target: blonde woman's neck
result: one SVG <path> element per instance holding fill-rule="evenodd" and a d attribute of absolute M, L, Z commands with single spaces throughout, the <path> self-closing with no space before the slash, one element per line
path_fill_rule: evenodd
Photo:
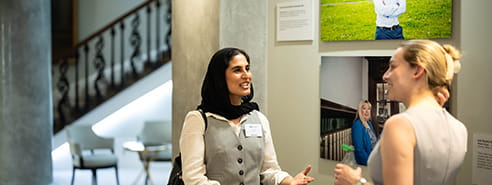
<path fill-rule="evenodd" d="M 438 103 L 435 97 L 431 91 L 428 91 L 419 95 L 412 96 L 407 103 L 404 103 L 407 108 L 409 108 L 417 106 L 424 106 L 437 108 L 441 108 L 441 107 Z"/>

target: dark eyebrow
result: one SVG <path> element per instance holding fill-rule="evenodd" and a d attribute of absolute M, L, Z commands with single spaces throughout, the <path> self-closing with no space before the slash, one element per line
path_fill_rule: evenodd
<path fill-rule="evenodd" d="M 236 66 L 232 66 L 231 69 L 232 71 L 237 70 L 241 70 L 242 68 L 243 67 L 238 65 Z"/>
<path fill-rule="evenodd" d="M 235 65 L 237 66 L 232 66 L 231 69 L 242 68 L 242 65 Z M 246 68 L 250 66 L 248 63 L 245 67 Z"/>

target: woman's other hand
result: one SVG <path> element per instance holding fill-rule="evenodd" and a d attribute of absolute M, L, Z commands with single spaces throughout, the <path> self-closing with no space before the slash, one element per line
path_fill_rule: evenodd
<path fill-rule="evenodd" d="M 352 185 L 357 183 L 362 177 L 362 171 L 360 167 L 354 170 L 349 166 L 342 164 L 337 164 L 334 170 L 334 175 L 335 179 L 336 179 L 334 184 L 337 185 Z"/>

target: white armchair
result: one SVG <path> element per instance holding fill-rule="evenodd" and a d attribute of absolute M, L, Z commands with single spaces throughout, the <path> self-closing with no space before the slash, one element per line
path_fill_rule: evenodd
<path fill-rule="evenodd" d="M 172 136 L 172 128 L 171 121 L 145 121 L 143 128 L 137 138 L 145 147 L 154 146 L 166 145 L 167 149 L 163 151 L 157 152 L 151 152 L 139 153 L 140 160 L 142 160 L 145 164 L 149 165 L 151 161 L 172 161 L 172 144 L 171 140 Z M 144 184 L 147 184 L 148 179 L 146 179 Z"/>
<path fill-rule="evenodd" d="M 137 137 L 137 140 L 141 142 L 146 146 L 167 145 L 168 149 L 164 151 L 156 153 L 148 153 L 144 156 L 140 156 L 141 160 L 164 161 L 171 161 L 172 157 L 172 142 L 171 140 L 172 136 L 172 132 L 171 121 L 145 121 L 143 128 Z"/>
<path fill-rule="evenodd" d="M 91 125 L 84 125 L 80 126 L 76 125 L 74 126 L 70 126 L 66 129 L 67 139 L 70 146 L 70 150 L 72 155 L 73 162 L 73 166 L 71 184 L 73 185 L 75 174 L 75 169 L 88 169 L 92 171 L 92 184 L 97 185 L 97 169 L 104 168 L 115 168 L 116 180 L 117 184 L 119 185 L 118 169 L 117 164 L 117 157 L 114 153 L 114 138 L 104 138 L 97 135 L 93 132 Z"/>

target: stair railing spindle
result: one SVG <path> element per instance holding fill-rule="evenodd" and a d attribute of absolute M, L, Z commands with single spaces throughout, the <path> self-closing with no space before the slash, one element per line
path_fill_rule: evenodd
<path fill-rule="evenodd" d="M 85 111 L 89 110 L 89 65 L 89 46 L 86 44 L 84 47 L 85 57 L 84 55 L 85 60 L 84 67 L 85 65 L 84 75 L 85 85 L 84 89 L 85 93 L 85 102 L 84 109 Z"/>
<path fill-rule="evenodd" d="M 103 54 L 104 44 L 103 36 L 101 35 L 98 40 L 95 44 L 95 48 L 96 52 L 94 59 L 94 66 L 97 72 L 97 75 L 95 80 L 94 81 L 94 88 L 98 102 L 97 103 L 103 99 L 103 93 L 102 95 L 101 85 L 104 85 L 105 78 L 104 73 L 105 65 L 105 59 Z"/>
<path fill-rule="evenodd" d="M 149 66 L 151 66 L 151 54 L 150 56 L 151 50 L 151 45 L 150 47 L 151 39 L 151 27 L 150 23 L 151 15 L 151 7 L 149 4 L 146 9 L 147 15 L 147 48 L 147 59 L 146 64 Z"/>
<path fill-rule="evenodd" d="M 57 106 L 60 120 L 59 124 L 54 126 L 59 128 L 63 128 L 67 123 L 66 115 L 64 110 L 67 105 L 69 105 L 68 97 L 68 93 L 70 89 L 69 82 L 67 78 L 68 62 L 68 58 L 64 58 L 61 63 L 59 67 L 59 72 L 60 74 L 59 79 L 56 85 L 57 88 L 61 95 L 61 98 Z"/>
<path fill-rule="evenodd" d="M 79 60 L 80 54 L 79 56 L 78 47 L 75 51 L 75 85 L 75 90 L 74 88 L 75 94 L 75 111 L 78 112 L 80 111 L 79 96 Z"/>
<path fill-rule="evenodd" d="M 141 42 L 141 37 L 139 32 L 138 29 L 140 25 L 140 18 L 138 12 L 137 13 L 136 11 L 135 16 L 131 23 L 132 23 L 132 32 L 130 38 L 130 42 L 133 47 L 134 50 L 131 56 L 130 63 L 133 76 L 134 79 L 138 79 L 139 75 L 137 71 L 136 66 L 137 58 L 139 58 L 141 51 L 140 52 Z"/>
<path fill-rule="evenodd" d="M 124 64 L 125 58 L 125 48 L 124 50 L 125 42 L 124 35 L 125 25 L 123 20 L 120 24 L 121 33 L 120 34 L 120 40 L 121 50 L 120 54 L 121 58 L 120 73 L 120 88 L 123 88 L 125 84 Z"/>
<path fill-rule="evenodd" d="M 156 49 L 157 53 L 156 60 L 159 64 L 162 60 L 160 52 L 160 18 L 160 12 L 161 4 L 159 0 L 156 0 L 156 11 L 155 15 L 156 15 L 155 21 L 156 27 Z"/>
<path fill-rule="evenodd" d="M 166 18 L 166 22 L 168 23 L 169 27 L 167 34 L 165 38 L 166 38 L 166 42 L 168 49 L 169 58 L 170 60 L 172 56 L 171 53 L 171 34 L 172 28 L 171 30 L 172 24 L 172 19 L 171 14 L 172 16 L 172 0 L 168 0 L 168 6 Z"/>
<path fill-rule="evenodd" d="M 115 58 L 115 31 L 114 27 L 112 27 L 110 32 L 111 40 L 111 48 L 110 71 L 110 83 L 112 88 L 116 87 L 115 86 L 114 76 L 115 74 L 114 70 Z"/>

